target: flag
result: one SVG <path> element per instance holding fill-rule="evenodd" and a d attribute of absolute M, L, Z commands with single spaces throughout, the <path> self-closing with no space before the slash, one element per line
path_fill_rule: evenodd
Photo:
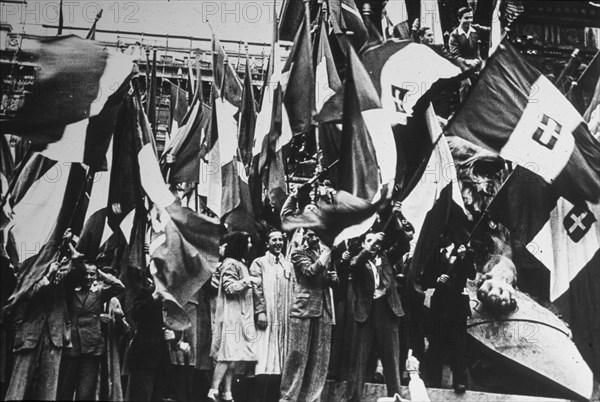
<path fill-rule="evenodd" d="M 320 123 L 341 122 L 342 116 L 342 83 L 338 74 L 330 47 L 325 18 L 321 23 L 316 51 L 315 92 L 315 106 L 317 115 L 316 118 Z"/>
<path fill-rule="evenodd" d="M 381 106 L 378 94 L 373 85 L 369 75 L 353 49 L 349 49 L 348 72 L 344 88 L 344 105 L 342 139 L 340 147 L 340 160 L 338 184 L 339 188 L 369 202 L 373 201 L 381 187 L 385 185 L 393 186 L 396 170 L 396 147 L 390 123 Z"/>
<path fill-rule="evenodd" d="M 382 30 L 385 39 L 393 38 L 394 37 L 400 39 L 411 39 L 411 28 L 408 19 L 409 19 L 405 0 L 391 0 L 386 3 L 382 12 Z"/>
<path fill-rule="evenodd" d="M 500 43 L 502 39 L 503 30 L 501 25 L 500 18 L 500 9 L 502 1 L 497 0 L 493 10 L 491 22 L 490 43 L 489 51 L 489 55 L 492 55 L 495 51 Z"/>
<path fill-rule="evenodd" d="M 418 287 L 416 278 L 427 266 L 431 256 L 436 255 L 439 248 L 440 236 L 446 232 L 457 243 L 466 242 L 466 212 L 458 182 L 454 161 L 446 138 L 443 134 L 433 108 L 430 104 L 425 113 L 427 127 L 433 146 L 430 156 L 426 159 L 427 163 L 417 172 L 409 185 L 403 190 L 402 213 L 407 220 L 414 226 L 416 243 L 411 251 L 413 255 L 410 268 L 409 280 Z"/>
<path fill-rule="evenodd" d="M 170 106 L 171 118 L 170 136 L 173 137 L 173 134 L 176 133 L 181 126 L 186 115 L 189 107 L 188 96 L 187 92 L 180 87 L 180 86 L 173 83 L 169 82 L 170 86 Z"/>
<path fill-rule="evenodd" d="M 571 83 L 571 87 L 566 96 L 580 113 L 584 115 L 584 119 L 589 122 L 589 121 L 585 113 L 593 100 L 595 89 L 600 78 L 600 51 L 598 51 L 585 70 L 577 80 Z"/>
<path fill-rule="evenodd" d="M 597 334 L 600 329 L 600 296 L 597 289 L 600 278 L 600 227 L 598 222 L 600 218 L 600 204 L 581 199 L 575 202 L 568 200 L 560 195 L 557 186 L 548 184 L 543 178 L 527 169 L 517 166 L 498 192 L 486 211 L 490 219 L 501 223 L 509 230 L 513 254 L 512 259 L 517 268 L 519 288 L 543 300 L 550 300 L 569 325 L 573 333 L 573 339 L 583 357 L 597 376 L 600 372 L 600 345 Z M 594 155 L 600 159 L 600 150 Z"/>
<path fill-rule="evenodd" d="M 429 27 L 432 31 L 434 38 L 434 44 L 444 44 L 444 33 L 442 29 L 441 22 L 440 12 L 439 7 L 438 0 L 421 0 L 420 19 L 420 27 Z"/>
<path fill-rule="evenodd" d="M 237 108 L 241 107 L 241 100 L 243 89 L 242 84 L 234 68 L 229 61 L 227 55 L 215 33 L 213 31 L 212 36 L 213 64 L 213 70 L 214 84 L 221 93 L 226 96 L 227 101 Z"/>
<path fill-rule="evenodd" d="M 343 190 L 337 192 L 331 197 L 320 197 L 315 206 L 308 207 L 299 212 L 289 211 L 284 207 L 281 214 L 282 230 L 287 232 L 302 228 L 313 230 L 324 243 L 329 246 L 341 243 L 346 239 L 359 235 L 358 230 L 347 231 L 348 235 L 342 233 L 349 228 L 358 227 L 367 231 L 370 225 L 365 226 L 364 222 L 371 222 L 387 198 L 386 194 L 374 203 L 361 199 Z"/>
<path fill-rule="evenodd" d="M 209 142 L 208 163 L 215 173 L 209 176 L 207 205 L 215 214 L 223 219 L 230 213 L 240 207 L 250 215 L 252 215 L 248 185 L 248 181 L 244 167 L 239 157 L 236 134 L 237 130 L 237 123 L 233 117 L 235 106 L 228 102 L 224 96 L 219 96 L 218 91 L 214 88 L 213 97 L 212 114 L 207 138 Z"/>
<path fill-rule="evenodd" d="M 188 79 L 187 78 L 188 84 L 188 103 L 192 104 L 195 96 L 196 90 L 196 85 L 201 83 L 199 75 L 197 83 L 193 71 L 192 57 L 192 53 L 190 51 L 190 55 L 188 63 L 188 69 L 187 73 Z"/>
<path fill-rule="evenodd" d="M 205 132 L 210 116 L 208 108 L 206 108 L 199 99 L 192 106 L 192 110 L 188 120 L 174 135 L 169 145 L 165 150 L 161 159 L 163 170 L 169 183 L 173 184 L 185 182 L 199 182 L 202 132 Z"/>
<path fill-rule="evenodd" d="M 71 228 L 74 234 L 80 233 L 87 204 L 85 191 L 91 182 L 85 168 L 79 164 L 64 163 L 54 165 L 52 170 L 39 178 L 28 190 L 18 203 L 14 207 L 14 218 L 8 231 L 11 242 L 11 246 L 16 248 L 16 255 L 19 261 L 12 261 L 14 266 L 20 267 L 17 273 L 18 284 L 10 300 L 11 305 L 15 303 L 45 274 L 50 263 L 56 260 L 61 252 L 62 239 L 66 229 Z"/>
<path fill-rule="evenodd" d="M 356 51 L 360 51 L 363 46 L 367 41 L 369 37 L 368 32 L 358 8 L 353 0 L 329 0 L 330 13 L 329 16 L 330 23 L 336 35 L 348 38 L 347 40 L 352 44 Z M 345 46 L 342 46 L 342 50 L 346 52 Z"/>
<path fill-rule="evenodd" d="M 98 44 L 73 36 L 62 37 L 30 37 L 22 39 L 21 48 L 17 54 L 17 63 L 32 63 L 39 69 L 31 84 L 13 115 L 3 122 L 4 130 L 28 139 L 49 158 L 66 162 L 80 162 L 102 169 L 107 169 L 104 157 L 114 129 L 115 117 L 124 92 L 127 88 L 126 83 L 133 67 L 132 59 L 124 55 L 108 53 Z M 2 91 L 9 90 L 9 85 Z"/>
<path fill-rule="evenodd" d="M 242 104 L 240 110 L 240 115 L 238 125 L 238 146 L 242 162 L 248 171 L 252 158 L 252 150 L 254 142 L 254 136 L 257 114 L 256 104 L 252 82 L 252 76 L 248 54 L 246 56 L 246 66 L 243 91 L 242 96 Z"/>
<path fill-rule="evenodd" d="M 448 131 L 496 153 L 533 171 L 550 183 L 557 182 L 561 192 L 568 198 L 582 198 L 592 201 L 600 199 L 600 166 L 591 157 L 598 145 L 591 142 L 592 138 L 583 119 L 570 103 L 547 78 L 534 68 L 505 39 L 490 59 L 475 86 L 450 124 Z"/>
<path fill-rule="evenodd" d="M 282 70 L 281 83 L 283 91 L 283 101 L 285 105 L 293 134 L 298 134 L 310 132 L 312 125 L 312 119 L 315 112 L 315 95 L 314 91 L 315 79 L 312 60 L 311 40 L 310 31 L 310 22 L 305 19 L 296 35 L 292 49 Z"/>
<path fill-rule="evenodd" d="M 279 211 L 285 200 L 287 189 L 285 178 L 284 149 L 292 139 L 292 132 L 286 110 L 283 104 L 281 56 L 276 25 L 274 26 L 273 37 L 268 73 L 265 78 L 264 88 L 262 96 L 260 112 L 257 116 L 253 149 L 253 157 L 249 181 L 253 206 L 257 209 L 262 205 L 263 191 L 265 189 L 271 203 Z"/>
<path fill-rule="evenodd" d="M 146 144 L 138 154 L 139 169 L 145 173 L 141 178 L 143 187 L 149 198 L 155 203 L 159 210 L 159 218 L 162 224 L 162 230 L 155 232 L 150 248 L 150 254 L 156 270 L 153 274 L 158 284 L 172 295 L 181 306 L 190 301 L 192 297 L 212 274 L 218 263 L 218 254 L 219 241 L 224 233 L 222 225 L 217 221 L 199 214 L 188 208 L 182 206 L 169 189 L 162 178 L 155 153 L 150 144 Z"/>
<path fill-rule="evenodd" d="M 427 46 L 407 41 L 390 40 L 380 46 L 366 50 L 362 56 L 362 60 L 369 73 L 377 91 L 380 95 L 382 107 L 390 114 L 394 124 L 407 124 L 407 118 L 412 116 L 413 109 L 419 100 L 432 88 L 433 84 L 442 79 L 450 79 L 458 76 L 461 72 L 459 67 L 439 55 Z"/>
<path fill-rule="evenodd" d="M 584 120 L 587 122 L 588 128 L 590 132 L 595 139 L 600 142 L 600 80 L 596 83 L 596 87 L 591 101 L 586 111 L 583 116 Z"/>

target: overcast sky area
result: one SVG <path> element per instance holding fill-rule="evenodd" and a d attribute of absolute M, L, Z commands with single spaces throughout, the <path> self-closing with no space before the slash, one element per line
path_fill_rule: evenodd
<path fill-rule="evenodd" d="M 203 21 L 208 20 L 221 40 L 227 40 L 270 43 L 272 34 L 273 8 L 275 3 L 279 14 L 282 0 L 226 0 L 222 1 L 204 0 L 148 0 L 140 1 L 118 0 L 63 0 L 64 26 L 87 27 L 91 26 L 98 11 L 103 8 L 103 15 L 97 25 L 98 29 L 129 31 L 210 38 L 211 32 L 209 25 Z M 1 3 L 1 20 L 12 25 L 13 32 L 55 36 L 57 28 L 44 28 L 43 25 L 58 25 L 60 0 L 27 0 L 27 4 Z M 109 35 L 98 33 L 95 39 L 106 41 L 116 41 L 117 36 L 124 42 L 133 42 L 140 39 L 129 35 Z M 144 38 L 143 42 L 147 45 L 165 46 L 166 40 L 157 38 Z M 175 40 L 171 38 L 168 46 L 190 47 L 190 40 Z M 192 48 L 210 48 L 210 42 L 193 42 Z M 85 37 L 86 31 L 64 30 L 63 34 L 73 33 Z M 240 44 L 225 44 L 226 50 L 237 51 Z M 260 47 L 249 50 L 252 52 L 261 52 Z"/>

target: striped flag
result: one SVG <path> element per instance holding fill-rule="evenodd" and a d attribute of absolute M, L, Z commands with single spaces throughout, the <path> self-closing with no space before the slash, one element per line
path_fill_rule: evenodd
<path fill-rule="evenodd" d="M 182 306 L 189 301 L 210 277 L 218 263 L 218 243 L 224 232 L 223 227 L 218 221 L 209 218 L 181 205 L 180 201 L 172 194 L 162 177 L 156 156 L 151 144 L 147 144 L 139 151 L 138 158 L 140 169 L 144 174 L 141 178 L 143 187 L 149 198 L 156 204 L 158 211 L 158 220 L 150 247 L 150 253 L 155 269 L 153 273 L 158 289 L 164 289 Z"/>
<path fill-rule="evenodd" d="M 390 40 L 380 46 L 368 50 L 362 55 L 362 59 L 381 98 L 382 107 L 390 116 L 395 124 L 407 125 L 407 118 L 411 117 L 415 104 L 431 89 L 432 85 L 441 79 L 447 79 L 455 77 L 461 73 L 460 68 L 438 54 L 427 46 L 407 41 Z"/>
<path fill-rule="evenodd" d="M 394 37 L 400 39 L 410 39 L 411 28 L 408 19 L 409 19 L 405 0 L 391 0 L 386 3 L 382 12 L 382 30 L 386 39 Z"/>
<path fill-rule="evenodd" d="M 250 183 L 254 208 L 259 207 L 262 202 L 263 190 L 265 190 L 271 203 L 279 210 L 285 200 L 287 190 L 285 180 L 285 169 L 283 153 L 284 147 L 288 145 L 292 138 L 292 131 L 286 109 L 283 104 L 281 52 L 275 29 L 270 58 L 269 70 L 266 77 L 261 102 L 261 107 L 256 122 L 252 164 L 250 176 Z"/>
<path fill-rule="evenodd" d="M 342 109 L 343 105 L 342 100 L 342 84 L 336 68 L 328 38 L 326 24 L 324 19 L 321 23 L 316 51 L 315 91 L 315 106 L 317 114 L 316 119 L 321 123 L 340 122 L 342 118 Z"/>
<path fill-rule="evenodd" d="M 32 85 L 25 93 L 22 102 L 12 116 L 3 122 L 5 131 L 28 138 L 47 157 L 58 161 L 83 163 L 101 169 L 106 169 L 105 155 L 115 126 L 116 115 L 127 87 L 125 84 L 132 71 L 133 65 L 131 58 L 124 55 L 106 52 L 101 45 L 72 36 L 60 37 L 34 37 L 22 38 L 20 50 L 16 54 L 18 63 L 33 63 L 38 69 Z"/>
<path fill-rule="evenodd" d="M 75 235 L 80 233 L 87 205 L 87 199 L 85 191 L 91 182 L 85 168 L 81 164 L 62 163 L 53 165 L 45 174 L 39 175 L 34 173 L 37 177 L 32 184 L 14 207 L 14 218 L 8 230 L 10 241 L 9 247 L 13 247 L 18 260 L 13 262 L 13 266 L 19 266 L 17 287 L 11 298 L 11 303 L 17 302 L 45 273 L 50 263 L 58 258 L 61 251 L 62 240 L 64 232 L 70 227 Z M 40 172 L 36 168 L 29 172 Z"/>
<path fill-rule="evenodd" d="M 252 159 L 252 150 L 254 143 L 254 134 L 256 125 L 257 109 L 252 82 L 252 76 L 249 57 L 247 53 L 246 58 L 246 66 L 243 91 L 242 96 L 242 104 L 240 110 L 240 115 L 238 125 L 238 145 L 242 161 L 248 172 Z"/>
<path fill-rule="evenodd" d="M 281 83 L 283 91 L 283 101 L 286 108 L 293 135 L 310 132 L 315 111 L 315 95 L 314 91 L 315 79 L 312 60 L 311 40 L 310 31 L 310 23 L 305 18 L 295 38 L 293 47 L 282 70 Z"/>
<path fill-rule="evenodd" d="M 220 92 L 226 97 L 227 101 L 237 108 L 241 106 L 243 88 L 242 83 L 233 66 L 229 61 L 226 53 L 215 33 L 213 31 L 212 38 L 213 60 L 213 70 L 214 84 Z M 197 85 L 201 85 L 200 79 Z"/>
<path fill-rule="evenodd" d="M 448 235 L 456 242 L 465 242 L 467 215 L 458 182 L 454 161 L 446 138 L 443 134 L 438 120 L 431 103 L 425 113 L 425 117 L 429 134 L 434 147 L 426 161 L 410 183 L 404 190 L 405 198 L 401 200 L 402 204 L 402 214 L 414 226 L 416 240 L 414 249 L 410 249 L 413 255 L 411 262 L 409 279 L 416 284 L 415 278 L 427 267 L 428 262 L 438 249 L 440 237 L 449 226 L 453 231 Z"/>
<path fill-rule="evenodd" d="M 518 165 L 498 192 L 486 211 L 491 219 L 504 225 L 510 232 L 513 255 L 512 259 L 517 267 L 519 288 L 538 298 L 551 301 L 569 325 L 573 333 L 573 340 L 584 358 L 596 375 L 600 374 L 600 345 L 597 334 L 600 329 L 600 294 L 597 289 L 600 278 L 600 203 L 580 199 L 571 201 L 559 195 L 560 189 L 554 184 L 549 184 L 540 176 Z M 600 160 L 600 146 L 595 151 L 595 158 Z"/>
<path fill-rule="evenodd" d="M 593 156 L 598 143 L 593 141 L 585 121 L 570 103 L 547 78 L 534 68 L 505 39 L 488 62 L 477 83 L 449 126 L 450 132 L 496 153 L 533 171 L 549 183 L 555 183 L 565 197 L 571 199 L 583 199 L 594 202 L 600 199 L 600 166 Z"/>
<path fill-rule="evenodd" d="M 329 18 L 331 24 L 336 35 L 340 35 L 346 38 L 353 46 L 358 53 L 365 44 L 369 38 L 368 32 L 361 15 L 354 1 L 355 0 L 329 0 L 330 13 Z M 342 51 L 346 52 L 345 46 Z"/>

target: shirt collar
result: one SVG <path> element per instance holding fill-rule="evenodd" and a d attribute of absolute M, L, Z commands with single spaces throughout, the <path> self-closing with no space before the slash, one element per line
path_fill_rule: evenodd
<path fill-rule="evenodd" d="M 467 37 L 469 37 L 471 33 L 475 33 L 476 32 L 474 28 L 471 25 L 469 28 L 468 32 L 465 32 L 460 25 L 459 25 L 457 29 L 457 32 L 466 36 Z"/>
<path fill-rule="evenodd" d="M 267 251 L 267 254 L 269 262 L 277 264 L 278 263 L 281 261 L 282 255 L 276 256 L 272 253 L 269 251 Z"/>

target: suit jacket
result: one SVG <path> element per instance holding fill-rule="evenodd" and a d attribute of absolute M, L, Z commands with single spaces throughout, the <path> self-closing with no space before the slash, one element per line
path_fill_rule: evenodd
<path fill-rule="evenodd" d="M 16 307 L 15 318 L 15 333 L 14 352 L 34 349 L 44 333 L 44 327 L 47 322 L 50 339 L 54 346 L 60 348 L 71 346 L 71 328 L 65 300 L 65 283 L 70 283 L 74 276 L 70 273 L 65 276 L 62 282 L 54 282 L 54 276 L 45 275 L 28 290 L 27 301 L 23 301 Z"/>
<path fill-rule="evenodd" d="M 106 283 L 106 287 L 102 288 L 95 286 L 88 290 L 82 289 L 73 289 L 69 294 L 67 304 L 72 325 L 72 338 L 73 348 L 66 353 L 76 356 L 81 354 L 98 356 L 104 353 L 105 348 L 105 344 L 101 329 L 100 313 L 102 315 L 104 308 L 104 303 L 109 301 L 112 297 L 116 296 L 125 289 L 122 283 L 111 275 L 107 275 L 109 278 Z"/>
<path fill-rule="evenodd" d="M 430 308 L 434 316 L 447 319 L 455 317 L 459 318 L 469 316 L 471 313 L 468 295 L 463 294 L 467 279 L 475 279 L 476 273 L 474 262 L 474 256 L 472 250 L 468 250 L 463 258 L 457 257 L 453 264 L 446 256 L 443 249 L 427 266 L 427 270 L 423 272 L 422 281 L 422 285 L 427 288 L 435 288 L 431 301 Z M 441 274 L 446 274 L 451 277 L 446 284 L 437 283 L 437 279 Z"/>
<path fill-rule="evenodd" d="M 448 42 L 450 54 L 457 59 L 463 70 L 470 68 L 464 64 L 465 60 L 477 59 L 481 59 L 479 48 L 479 38 L 478 33 L 474 30 L 469 31 L 468 35 L 465 35 L 457 28 L 452 31 Z"/>
<path fill-rule="evenodd" d="M 170 357 L 167 342 L 164 337 L 163 330 L 163 314 L 162 309 L 163 305 L 163 301 L 153 299 L 151 290 L 143 289 L 138 294 L 133 301 L 132 314 L 132 319 L 136 322 L 137 326 L 136 331 L 126 354 L 126 358 L 124 364 L 129 370 L 144 369 L 154 369 L 162 366 L 167 367 L 170 362 Z"/>
<path fill-rule="evenodd" d="M 299 249 L 292 253 L 291 260 L 294 267 L 296 278 L 296 282 L 294 285 L 294 293 L 293 302 L 290 313 L 290 317 L 301 318 L 307 318 L 320 317 L 324 314 L 328 314 L 332 318 L 332 313 L 331 309 L 332 303 L 329 287 L 330 283 L 327 279 L 325 272 L 327 267 L 318 261 L 319 255 L 313 251 Z"/>
<path fill-rule="evenodd" d="M 360 253 L 351 260 L 350 267 L 352 274 L 352 282 L 355 298 L 354 304 L 355 310 L 355 320 L 358 322 L 365 322 L 368 318 L 371 310 L 375 288 L 375 279 L 369 261 L 374 255 L 368 251 L 363 249 Z M 394 314 L 399 317 L 405 316 L 400 297 L 397 291 L 394 269 L 386 252 L 381 257 L 381 267 L 380 278 L 386 290 L 385 296 L 383 296 L 388 303 Z"/>

